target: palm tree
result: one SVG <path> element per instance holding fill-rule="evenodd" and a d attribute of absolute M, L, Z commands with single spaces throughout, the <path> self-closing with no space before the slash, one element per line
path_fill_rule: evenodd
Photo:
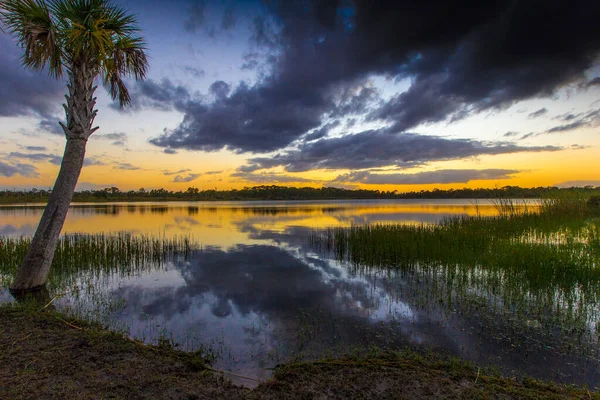
<path fill-rule="evenodd" d="M 143 38 L 137 35 L 139 30 L 135 16 L 106 0 L 0 0 L 0 20 L 24 50 L 22 60 L 23 66 L 37 70 L 47 69 L 52 77 L 59 79 L 66 73 L 68 78 L 65 108 L 66 123 L 59 122 L 66 136 L 66 145 L 60 171 L 28 251 L 11 287 L 11 291 L 18 294 L 44 287 L 51 265 L 55 249 L 83 164 L 87 139 L 99 128 L 92 125 L 96 115 L 95 83 L 100 77 L 114 100 L 118 99 L 122 108 L 132 100 L 124 81 L 126 77 L 144 80 L 148 67 Z"/>

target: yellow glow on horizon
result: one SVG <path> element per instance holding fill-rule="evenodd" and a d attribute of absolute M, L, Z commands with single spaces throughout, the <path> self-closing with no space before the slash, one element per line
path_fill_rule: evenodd
<path fill-rule="evenodd" d="M 488 203 L 478 205 L 460 201 L 443 204 L 429 204 L 408 201 L 400 203 L 368 204 L 336 202 L 329 202 L 297 205 L 249 204 L 230 202 L 192 202 L 150 203 L 132 205 L 96 204 L 75 206 L 69 211 L 62 234 L 77 233 L 113 233 L 126 231 L 138 234 L 173 236 L 191 236 L 205 246 L 217 246 L 228 248 L 239 243 L 256 244 L 263 242 L 264 238 L 252 238 L 255 232 L 285 233 L 288 229 L 303 227 L 314 229 L 368 223 L 392 223 L 419 224 L 425 221 L 432 221 L 448 215 L 497 215 L 497 209 Z M 12 213 L 4 209 L 2 223 L 20 230 L 32 231 L 38 224 L 43 208 L 39 207 L 23 212 L 16 206 L 18 212 Z"/>
<path fill-rule="evenodd" d="M 227 190 L 269 184 L 297 187 L 345 186 L 330 181 L 349 170 L 327 171 L 320 170 L 297 173 L 287 173 L 280 168 L 271 170 L 265 173 L 299 178 L 299 182 L 279 182 L 267 183 L 250 182 L 231 176 L 239 166 L 244 165 L 246 158 L 226 151 L 208 153 L 184 151 L 172 156 L 158 151 L 146 152 L 130 152 L 127 157 L 117 157 L 110 153 L 110 147 L 103 143 L 92 147 L 87 156 L 102 161 L 105 165 L 85 166 L 78 182 L 94 184 L 99 188 L 114 185 L 124 191 L 131 190 L 159 188 L 176 191 L 185 190 L 191 186 L 204 190 L 208 189 Z M 483 188 L 503 187 L 508 185 L 526 187 L 549 186 L 568 181 L 600 181 L 600 172 L 597 167 L 600 151 L 596 146 L 582 149 L 565 150 L 553 152 L 519 153 L 489 156 L 453 161 L 437 162 L 424 167 L 401 171 L 408 174 L 445 169 L 498 169 L 519 170 L 512 179 L 494 180 L 476 180 L 465 183 L 398 185 L 374 185 L 348 181 L 348 185 L 364 189 L 402 192 L 438 189 Z M 6 187 L 26 187 L 50 188 L 55 180 L 59 167 L 47 162 L 36 162 L 39 177 L 0 177 L 0 185 Z M 201 174 L 190 182 L 173 182 L 175 175 L 185 179 L 190 174 Z M 118 163 L 128 163 L 140 168 L 136 170 L 118 169 Z M 186 170 L 177 174 L 163 175 L 165 170 L 172 172 Z M 216 171 L 220 173 L 205 174 Z"/>

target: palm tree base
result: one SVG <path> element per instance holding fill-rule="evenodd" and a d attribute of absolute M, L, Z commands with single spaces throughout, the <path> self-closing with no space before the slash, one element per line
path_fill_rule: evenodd
<path fill-rule="evenodd" d="M 46 285 L 38 286 L 26 289 L 10 288 L 9 290 L 10 294 L 14 297 L 17 302 L 22 303 L 26 302 L 31 301 L 42 304 L 48 304 L 51 299 Z"/>

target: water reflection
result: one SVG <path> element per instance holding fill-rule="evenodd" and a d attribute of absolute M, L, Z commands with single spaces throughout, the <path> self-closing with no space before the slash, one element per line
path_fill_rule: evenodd
<path fill-rule="evenodd" d="M 308 357 L 338 354 L 371 345 L 398 348 L 407 344 L 431 346 L 482 364 L 498 365 L 505 370 L 596 387 L 599 381 L 598 353 L 584 348 L 583 343 L 598 343 L 584 337 L 570 350 L 566 351 L 565 340 L 573 336 L 547 325 L 553 336 L 541 335 L 540 321 L 518 320 L 503 307 L 495 307 L 499 300 L 479 292 L 475 280 L 462 285 L 466 293 L 456 294 L 443 278 L 428 270 L 416 268 L 409 271 L 383 272 L 351 265 L 311 246 L 307 238 L 313 228 L 376 222 L 433 223 L 452 215 L 494 214 L 495 210 L 490 204 L 476 207 L 467 203 L 348 202 L 320 203 L 217 204 L 113 204 L 72 207 L 64 231 L 86 233 L 128 231 L 165 235 L 191 234 L 202 243 L 203 249 L 182 257 L 174 257 L 166 263 L 149 263 L 129 274 L 120 274 L 109 270 L 80 272 L 73 286 L 55 289 L 69 294 L 56 302 L 58 307 L 70 307 L 83 313 L 103 311 L 112 326 L 125 328 L 132 335 L 152 342 L 164 334 L 188 350 L 206 344 L 219 354 L 216 367 L 259 378 L 268 378 L 270 367 L 298 356 Z M 33 231 L 42 209 L 33 208 L 0 209 L 0 231 L 2 235 L 27 235 Z M 474 277 L 486 271 L 474 271 Z M 475 300 L 462 301 L 469 296 Z"/>
<path fill-rule="evenodd" d="M 287 202 L 202 202 L 81 204 L 75 204 L 71 207 L 62 233 L 88 233 L 129 231 L 133 230 L 146 233 L 187 233 L 204 236 L 208 227 L 218 236 L 237 230 L 236 226 L 251 224 L 269 224 L 275 229 L 281 230 L 288 226 L 307 226 L 312 228 L 356 224 L 387 222 L 418 223 L 434 223 L 445 217 L 456 215 L 496 215 L 496 210 L 492 202 L 479 201 L 475 207 L 475 201 L 463 200 L 440 200 L 427 202 L 414 200 L 401 201 Z M 4 235 L 32 235 L 43 210 L 43 206 L 23 206 L 0 207 L 0 231 Z M 221 244 L 228 246 L 243 242 L 242 238 L 237 238 L 241 241 L 233 242 L 229 241 Z M 220 245 L 212 241 L 210 245 Z M 216 229 L 224 231 L 219 233 Z"/>

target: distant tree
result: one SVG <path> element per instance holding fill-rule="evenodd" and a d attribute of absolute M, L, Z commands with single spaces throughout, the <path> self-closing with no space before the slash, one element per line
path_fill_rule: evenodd
<path fill-rule="evenodd" d="M 148 66 L 143 39 L 137 35 L 138 29 L 135 17 L 107 0 L 0 0 L 0 20 L 23 48 L 22 62 L 25 67 L 41 71 L 47 66 L 50 75 L 60 80 L 66 72 L 68 79 L 65 109 L 66 123 L 59 122 L 66 137 L 66 146 L 60 170 L 28 252 L 11 287 L 14 294 L 43 287 L 47 280 L 55 249 L 84 160 L 87 140 L 99 127 L 92 127 L 96 114 L 95 82 L 99 77 L 107 87 L 113 100 L 118 99 L 121 107 L 130 103 L 130 95 L 124 81 L 124 77 L 131 76 L 139 80 L 145 78 Z"/>

